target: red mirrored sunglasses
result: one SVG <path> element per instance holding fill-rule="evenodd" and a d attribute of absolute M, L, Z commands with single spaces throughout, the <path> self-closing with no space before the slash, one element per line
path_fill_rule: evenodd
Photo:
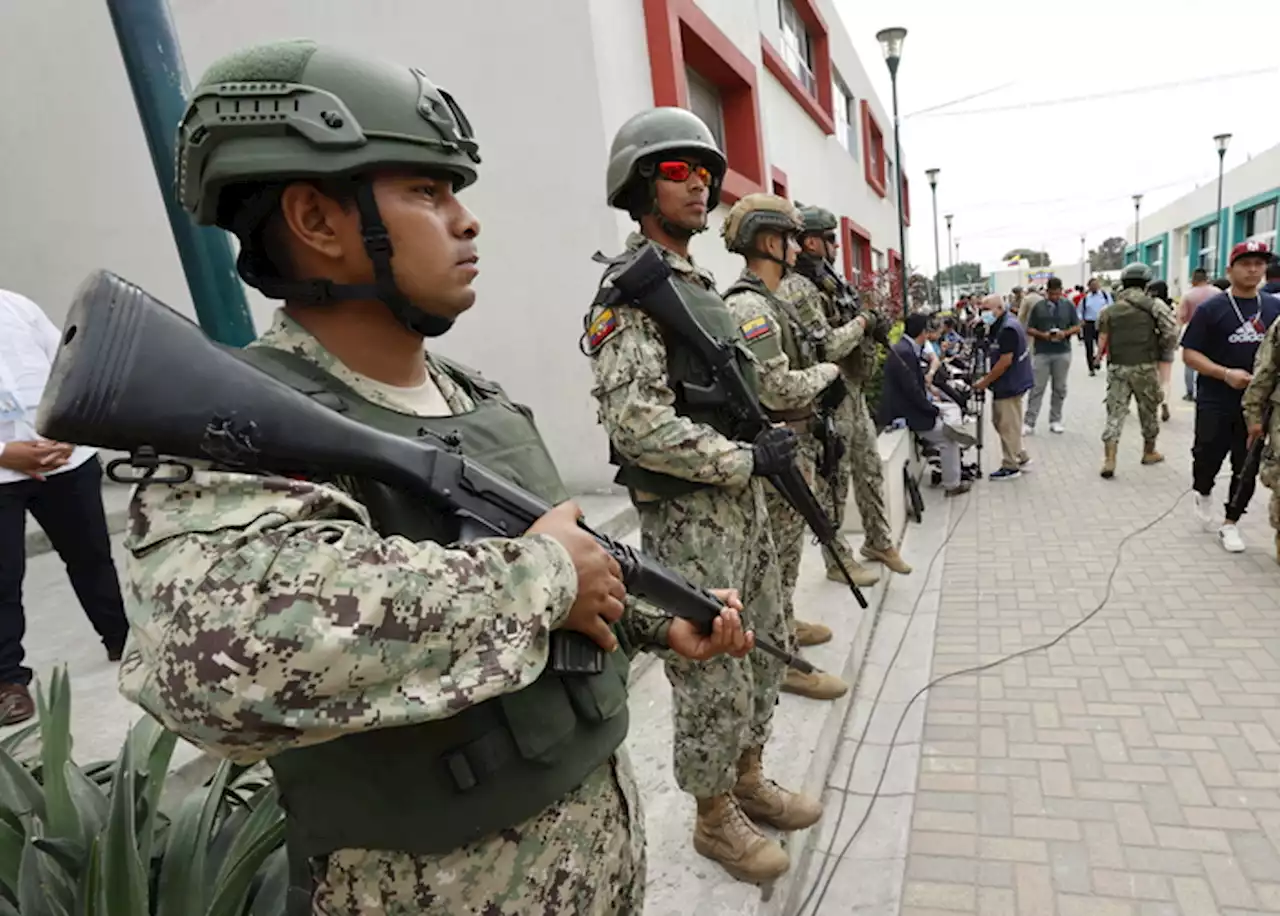
<path fill-rule="evenodd" d="M 657 175 L 664 179 L 675 182 L 685 182 L 695 173 L 704 184 L 710 186 L 712 179 L 712 174 L 705 166 L 697 165 L 682 161 L 675 160 L 659 162 L 656 167 Z"/>

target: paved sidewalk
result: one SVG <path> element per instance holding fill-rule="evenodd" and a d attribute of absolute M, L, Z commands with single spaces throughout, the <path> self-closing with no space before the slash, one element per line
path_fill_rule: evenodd
<path fill-rule="evenodd" d="M 1242 526 L 1250 552 L 1231 557 L 1191 521 L 1191 497 L 1185 494 L 1171 515 L 1125 545 L 1110 600 L 1100 614 L 1055 647 L 932 688 L 907 717 L 880 797 L 821 909 L 803 912 L 920 916 L 947 913 L 1031 916 L 1233 916 L 1280 910 L 1280 581 L 1261 487 Z M 940 675 L 1046 642 L 1102 602 L 1119 543 L 1133 530 L 1159 517 L 1189 486 L 1193 405 L 1177 399 L 1161 434 L 1162 466 L 1140 468 L 1141 439 L 1135 411 L 1126 424 L 1117 476 L 1110 482 L 1099 478 L 1105 374 L 1089 379 L 1080 351 L 1075 353 L 1063 435 L 1049 435 L 1046 422 L 1029 444 L 1035 471 L 1009 483 L 985 483 L 949 507 L 955 529 L 944 550 L 932 662 L 909 646 L 930 629 L 928 601 L 922 602 L 875 718 L 853 781 L 851 834 L 883 768 L 893 727 L 913 689 Z M 869 691 L 863 688 L 846 739 L 857 739 L 868 717 Z M 884 656 L 904 631 L 882 628 L 871 651 L 872 663 Z M 986 456 L 988 468 L 998 465 L 998 448 Z"/>

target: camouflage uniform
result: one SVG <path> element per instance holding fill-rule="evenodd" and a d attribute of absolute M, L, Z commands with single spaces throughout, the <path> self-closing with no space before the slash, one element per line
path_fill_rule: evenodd
<path fill-rule="evenodd" d="M 660 328 L 649 318 L 631 306 L 615 305 L 613 328 L 591 351 L 599 416 L 616 450 L 645 469 L 710 486 L 676 498 L 658 499 L 652 494 L 634 493 L 640 518 L 643 549 L 661 563 L 706 587 L 740 587 L 744 626 L 779 645 L 789 645 L 789 635 L 783 621 L 780 581 L 763 480 L 753 476 L 754 460 L 751 448 L 675 413 L 675 395 L 667 383 L 667 350 Z M 741 660 L 726 656 L 699 663 L 663 651 L 666 675 L 674 690 L 674 773 L 679 788 L 700 799 L 729 793 L 737 781 L 736 763 L 744 750 L 767 742 L 784 665 L 759 651 Z M 656 245 L 678 278 L 713 291 L 713 277 L 689 260 Z M 627 251 L 652 242 L 637 232 L 627 238 Z"/>
<path fill-rule="evenodd" d="M 1264 423 L 1264 412 L 1269 404 L 1272 409 L 1268 425 L 1264 433 L 1268 439 L 1259 468 L 1259 481 L 1272 490 L 1269 506 L 1269 520 L 1276 533 L 1277 561 L 1280 562 L 1280 410 L 1275 409 L 1280 399 L 1280 322 L 1272 322 L 1256 355 L 1253 377 L 1242 398 L 1242 406 L 1246 423 L 1251 426 Z"/>
<path fill-rule="evenodd" d="M 1176 328 L 1171 311 L 1162 303 L 1152 299 L 1138 288 L 1127 288 L 1120 293 L 1114 305 L 1103 311 L 1098 328 L 1099 334 L 1108 335 L 1108 346 L 1111 356 L 1108 368 L 1108 382 L 1106 398 L 1107 418 L 1102 436 L 1103 443 L 1113 443 L 1119 440 L 1131 397 L 1137 401 L 1142 434 L 1146 442 L 1154 444 L 1159 432 L 1158 411 L 1163 395 L 1155 359 L 1146 362 L 1145 354 L 1159 355 L 1176 343 Z M 1142 341 L 1143 357 L 1134 357 L 1118 351 L 1120 329 L 1116 327 L 1117 320 L 1140 320 L 1143 324 L 1142 335 L 1151 339 Z"/>
<path fill-rule="evenodd" d="M 862 387 L 875 365 L 877 343 L 865 331 L 865 319 L 840 324 L 832 301 L 810 279 L 793 270 L 783 280 L 777 295 L 795 306 L 801 320 L 810 331 L 825 334 L 824 357 L 838 362 L 850 391 L 837 412 L 837 430 L 847 445 L 845 455 L 839 463 L 834 489 L 826 479 L 819 479 L 818 496 L 824 507 L 832 506 L 836 513 L 834 520 L 838 529 L 842 526 L 851 482 L 855 502 L 860 513 L 866 546 L 877 551 L 889 551 L 895 548 L 885 505 L 883 469 L 878 450 L 878 433 L 869 412 Z M 855 559 L 841 537 L 842 557 L 847 565 Z"/>
<path fill-rule="evenodd" d="M 534 682 L 546 664 L 548 631 L 561 624 L 576 596 L 576 572 L 565 549 L 547 535 L 482 540 L 450 546 L 377 535 L 363 506 L 339 488 L 312 482 L 201 470 L 186 484 L 139 488 L 130 504 L 126 598 L 132 637 L 120 671 L 120 690 L 167 726 L 211 753 L 248 765 L 279 752 L 364 730 L 434 721 Z M 332 853 L 317 870 L 316 913 L 385 916 L 420 914 L 640 914 L 645 874 L 643 821 L 635 780 L 623 751 L 539 816 L 438 857 L 352 849 Z M 367 379 L 348 370 L 297 324 L 282 313 L 256 344 L 299 353 L 381 406 L 406 411 Z M 635 645 L 653 642 L 662 619 L 632 606 L 620 626 Z M 429 372 L 454 413 L 474 409 L 470 397 L 429 359 Z"/>
<path fill-rule="evenodd" d="M 839 369 L 831 363 L 819 363 L 803 368 L 792 368 L 787 356 L 778 344 L 776 331 L 783 323 L 794 324 L 785 313 L 785 307 L 767 289 L 757 275 L 747 268 L 739 279 L 739 284 L 749 284 L 758 288 L 731 292 L 724 300 L 741 328 L 751 327 L 762 317 L 771 330 L 751 339 L 751 350 L 760 361 L 759 370 L 760 402 L 771 411 L 812 410 L 814 399 L 838 377 Z M 765 484 L 766 502 L 778 553 L 783 601 L 783 613 L 789 629 L 794 629 L 795 616 L 794 597 L 805 539 L 806 524 L 803 518 L 771 484 Z M 810 486 L 814 486 L 818 456 L 818 445 L 810 419 L 794 424 L 799 441 L 796 461 Z M 803 329 L 795 328 L 792 333 L 803 333 Z"/>

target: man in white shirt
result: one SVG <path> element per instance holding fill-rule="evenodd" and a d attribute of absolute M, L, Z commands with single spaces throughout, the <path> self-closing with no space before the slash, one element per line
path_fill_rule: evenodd
<path fill-rule="evenodd" d="M 66 565 L 73 589 L 112 661 L 120 659 L 128 628 L 115 567 L 112 558 L 101 493 L 102 467 L 95 450 L 46 440 L 35 431 L 36 413 L 59 343 L 60 333 L 37 305 L 20 295 L 0 289 L 0 726 L 30 719 L 35 710 L 28 688 L 33 673 L 23 665 L 25 622 L 22 599 L 25 558 L 26 512 L 31 512 Z"/>

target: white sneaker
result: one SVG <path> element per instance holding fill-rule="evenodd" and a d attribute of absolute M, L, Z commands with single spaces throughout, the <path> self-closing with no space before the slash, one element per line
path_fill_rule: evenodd
<path fill-rule="evenodd" d="M 1028 437 L 1032 436 L 1036 433 L 1034 427 L 1030 426 L 1024 425 L 1022 432 L 1023 436 Z"/>
<path fill-rule="evenodd" d="M 1196 493 L 1194 503 L 1194 515 L 1206 532 L 1214 529 L 1214 502 L 1212 494 L 1202 494 Z"/>
<path fill-rule="evenodd" d="M 1238 528 L 1235 524 L 1229 523 L 1221 526 L 1218 531 L 1219 540 L 1224 550 L 1230 553 L 1243 553 L 1246 549 L 1245 544 L 1239 532 Z"/>
<path fill-rule="evenodd" d="M 1051 423 L 1049 428 L 1052 433 L 1061 434 L 1065 432 L 1065 427 L 1060 421 L 1055 423 Z"/>

